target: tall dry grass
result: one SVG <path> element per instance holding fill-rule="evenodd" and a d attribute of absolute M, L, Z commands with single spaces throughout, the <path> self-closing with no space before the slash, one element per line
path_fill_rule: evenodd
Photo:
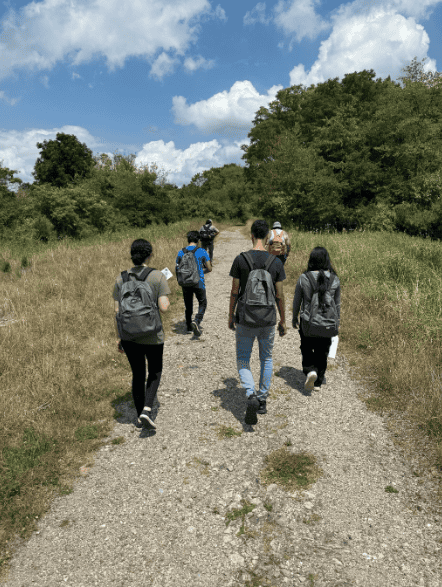
<path fill-rule="evenodd" d="M 199 229 L 204 220 L 198 219 L 191 223 L 186 221 L 170 226 L 132 231 L 128 234 L 97 238 L 85 243 L 64 242 L 44 252 L 33 255 L 28 251 L 28 262 L 24 264 L 19 251 L 1 249 L 2 256 L 11 266 L 11 271 L 0 274 L 0 382 L 2 391 L 0 397 L 1 436 L 0 443 L 0 568 L 11 557 L 11 540 L 16 534 L 24 538 L 32 531 L 34 522 L 46 509 L 53 495 L 69 492 L 80 467 L 97 448 L 112 428 L 114 413 L 112 401 L 130 392 L 131 373 L 125 356 L 116 352 L 115 318 L 112 291 L 116 277 L 123 270 L 131 267 L 130 244 L 136 238 L 145 238 L 153 243 L 153 256 L 150 265 L 161 270 L 166 266 L 173 272 L 177 251 L 187 244 L 185 235 L 189 229 Z M 180 290 L 174 277 L 168 281 L 171 288 L 171 309 L 163 320 L 166 333 L 177 312 L 185 313 Z M 31 265 L 23 271 L 22 264 Z"/>

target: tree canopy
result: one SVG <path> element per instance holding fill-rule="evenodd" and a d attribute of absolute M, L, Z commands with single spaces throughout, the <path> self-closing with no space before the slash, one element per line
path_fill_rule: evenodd
<path fill-rule="evenodd" d="M 91 150 L 87 148 L 85 143 L 80 143 L 76 136 L 63 133 L 57 133 L 55 140 L 43 141 L 43 143 L 37 143 L 37 147 L 42 150 L 34 166 L 33 176 L 38 184 L 46 183 L 56 187 L 65 187 L 73 184 L 84 178 L 89 177 L 95 164 Z"/>

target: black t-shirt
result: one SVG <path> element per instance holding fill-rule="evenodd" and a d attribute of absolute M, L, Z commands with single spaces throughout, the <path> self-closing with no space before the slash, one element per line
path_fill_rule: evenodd
<path fill-rule="evenodd" d="M 240 278 L 239 297 L 244 293 L 250 269 L 248 263 L 242 255 L 238 255 L 233 262 L 229 275 L 234 278 Z M 275 257 L 275 259 L 269 268 L 269 272 L 272 278 L 274 284 L 282 281 L 286 279 L 286 276 L 283 264 L 279 258 Z M 259 251 L 251 250 L 248 251 L 251 255 L 254 262 L 254 268 L 263 269 L 269 256 L 274 256 L 264 251 Z"/>

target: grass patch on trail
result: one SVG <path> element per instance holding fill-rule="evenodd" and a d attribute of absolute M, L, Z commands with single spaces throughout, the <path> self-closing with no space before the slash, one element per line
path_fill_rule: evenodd
<path fill-rule="evenodd" d="M 0 243 L 0 317 L 2 344 L 0 348 L 0 412 L 2 416 L 0 446 L 0 577 L 5 572 L 18 539 L 30 537 L 38 520 L 47 510 L 53 498 L 70 492 L 81 468 L 106 441 L 123 404 L 132 405 L 130 369 L 126 357 L 117 352 L 112 291 L 116 277 L 123 270 L 131 267 L 130 245 L 136 238 L 145 238 L 153 244 L 152 266 L 161 270 L 166 266 L 173 272 L 177 252 L 187 243 L 186 234 L 190 229 L 198 229 L 206 219 L 197 219 L 170 225 L 127 230 L 119 234 L 104 235 L 80 241 L 68 239 L 47 244 L 15 243 Z M 181 291 L 175 279 L 170 278 L 171 310 L 162 318 L 167 338 L 177 315 L 185 314 Z M 118 450 L 119 439 L 113 439 L 114 449 Z M 222 231 L 231 225 L 217 223 Z"/>
<path fill-rule="evenodd" d="M 276 484 L 286 491 L 293 491 L 301 489 L 306 489 L 315 482 L 322 474 L 322 470 L 317 465 L 315 456 L 305 452 L 297 453 L 293 453 L 284 446 L 283 447 L 265 456 L 265 467 L 260 472 L 261 481 L 263 485 Z"/>

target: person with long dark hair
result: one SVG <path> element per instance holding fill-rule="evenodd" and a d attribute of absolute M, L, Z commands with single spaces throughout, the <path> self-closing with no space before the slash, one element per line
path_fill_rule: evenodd
<path fill-rule="evenodd" d="M 116 329 L 118 349 L 120 353 L 125 353 L 133 373 L 132 386 L 132 394 L 138 418 L 135 423 L 136 428 L 140 429 L 144 426 L 148 428 L 156 428 L 152 411 L 153 405 L 160 382 L 163 368 L 164 332 L 160 321 L 161 330 L 154 332 L 149 332 L 137 338 L 136 342 L 131 340 L 121 340 L 117 324 Z M 136 275 L 147 274 L 145 280 L 152 290 L 159 312 L 164 313 L 168 310 L 170 304 L 168 296 L 171 292 L 166 279 L 161 271 L 148 268 L 153 252 L 151 243 L 144 239 L 137 239 L 131 245 L 130 255 L 134 266 L 127 272 L 132 280 L 137 280 Z M 120 273 L 115 283 L 113 293 L 115 311 L 117 315 L 119 311 L 120 290 L 123 284 L 123 277 Z M 148 367 L 148 376 L 146 382 L 146 358 Z"/>
<path fill-rule="evenodd" d="M 327 366 L 327 362 L 331 341 L 331 337 L 318 337 L 306 336 L 303 330 L 302 318 L 304 310 L 309 307 L 314 291 L 312 284 L 307 274 L 310 273 L 316 283 L 320 306 L 324 303 L 327 290 L 335 304 L 339 323 L 340 317 L 340 282 L 336 272 L 331 263 L 327 250 L 323 247 L 316 247 L 311 251 L 307 269 L 299 278 L 296 286 L 293 303 L 293 311 L 292 324 L 295 329 L 299 329 L 300 334 L 303 372 L 306 376 L 305 389 L 319 391 L 323 382 Z M 298 315 L 301 311 L 301 319 L 298 323 Z"/>

